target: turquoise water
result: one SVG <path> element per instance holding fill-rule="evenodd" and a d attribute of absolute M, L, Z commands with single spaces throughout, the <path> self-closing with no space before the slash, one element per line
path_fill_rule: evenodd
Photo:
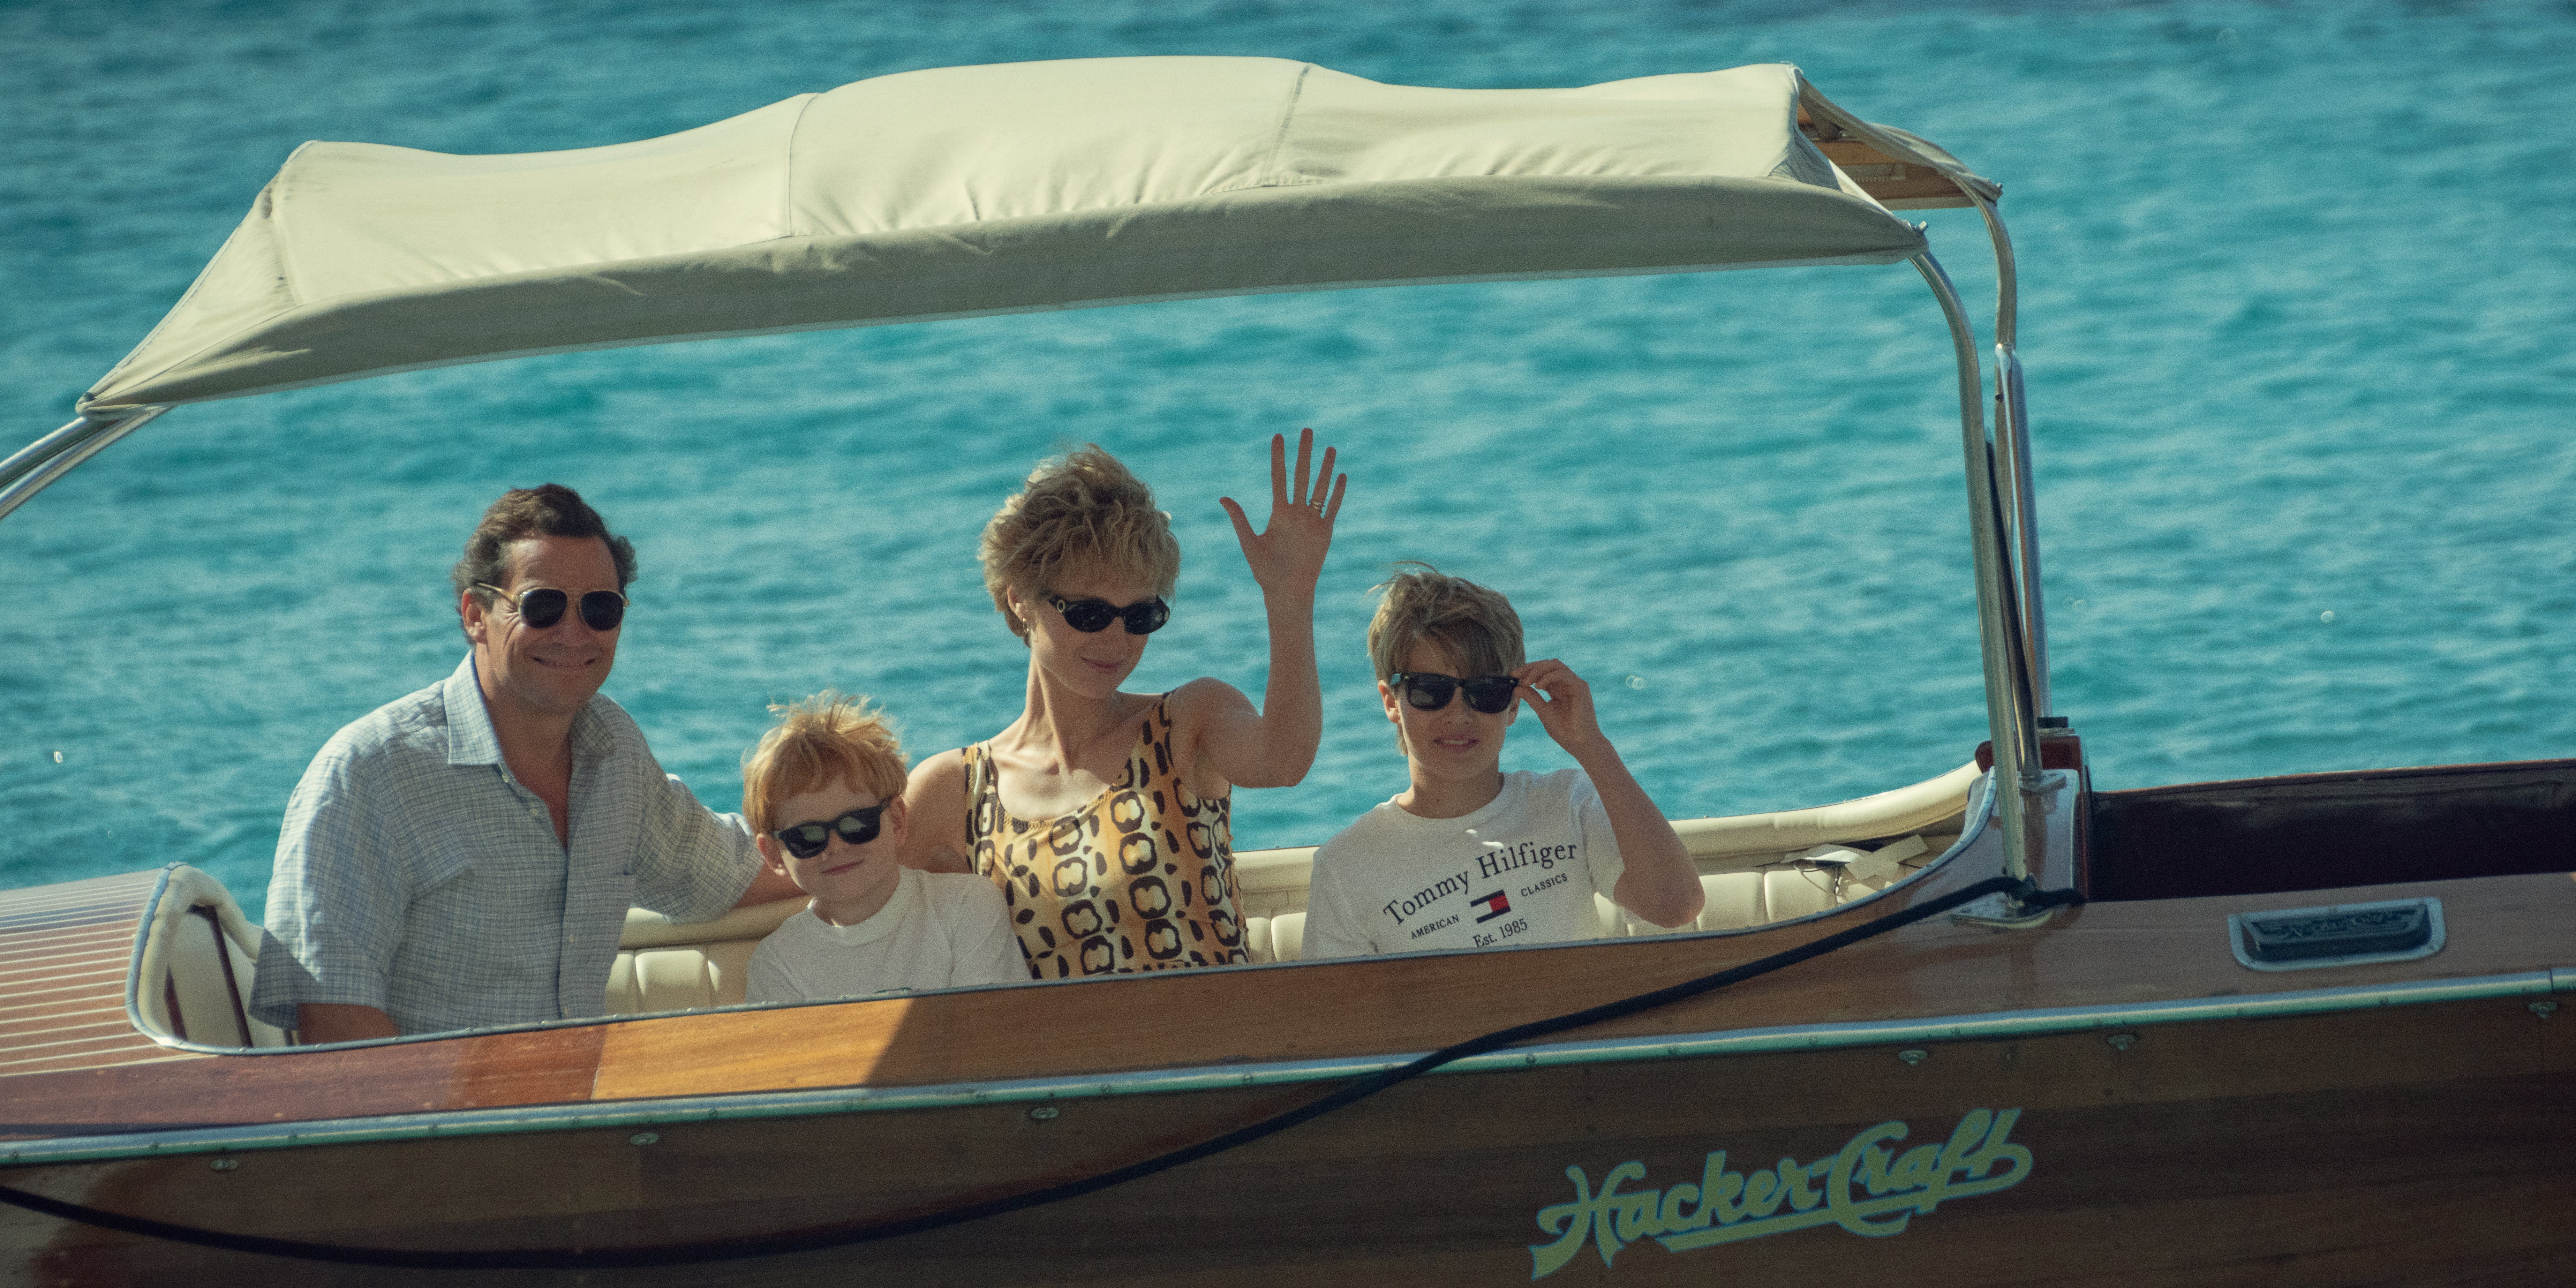
<path fill-rule="evenodd" d="M 777 701 L 832 684 L 884 696 L 923 753 L 989 735 L 1017 713 L 1023 657 L 984 599 L 972 559 L 978 525 L 1037 456 L 1098 440 L 1156 483 L 1188 555 L 1175 617 L 1139 672 L 1146 688 L 1213 673 L 1257 694 L 1265 658 L 1257 600 L 1215 497 L 1259 494 L 1267 433 L 1313 424 L 1345 449 L 1354 484 L 1319 612 L 1328 733 L 1305 785 L 1238 796 L 1239 845 L 1314 842 L 1401 784 L 1360 653 L 1368 589 L 1391 559 L 1424 558 L 1512 593 L 1534 641 L 1596 681 L 1609 731 L 1668 813 L 1733 813 L 1825 802 L 1917 781 L 1957 765 L 1983 735 L 1954 399 L 1938 312 L 1902 266 L 1268 297 L 681 346 L 485 365 L 182 409 L 111 449 L 0 526 L 0 887 L 195 862 L 258 907 L 286 793 L 334 728 L 447 673 L 461 653 L 444 574 L 480 508 L 505 487 L 552 479 L 580 487 L 641 550 L 635 613 L 607 691 L 636 714 L 664 762 L 719 808 L 738 801 L 737 759 Z M 1790 60 L 1845 106 L 1935 139 L 2002 181 L 2019 249 L 2057 695 L 2109 787 L 2323 769 L 2574 755 L 2569 422 L 2576 328 L 2576 6 L 2531 4 L 1900 5 L 1045 3 L 1008 4 L 23 4 L 0 7 L 0 439 L 32 440 L 165 312 L 293 145 L 320 136 L 474 153 L 589 146 L 670 132 L 857 78 L 934 65 L 1157 52 L 1298 57 L 1383 81 L 1469 87 L 1557 85 Z M 1922 214 L 1972 302 L 1992 289 L 1972 213 Z M 1563 763 L 1525 721 L 1507 759 L 1532 768 Z"/>

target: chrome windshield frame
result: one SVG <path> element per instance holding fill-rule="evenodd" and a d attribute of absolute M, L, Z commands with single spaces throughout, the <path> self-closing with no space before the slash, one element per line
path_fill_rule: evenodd
<path fill-rule="evenodd" d="M 2027 881 L 2032 858 L 2045 850 L 2034 829 L 2044 824 L 2044 814 L 2033 797 L 2041 785 L 2036 698 L 2015 569 L 2005 542 L 2011 529 L 1995 447 L 1985 428 L 1983 376 L 1973 328 L 1952 282 L 1928 249 L 1910 260 L 1932 291 L 1950 329 L 1956 363 L 1982 666 L 1996 783 L 2009 787 L 1999 795 L 2006 875 Z"/>
<path fill-rule="evenodd" d="M 2034 713 L 2042 718 L 2053 714 L 2052 708 L 2041 566 L 2024 379 L 2017 351 L 2017 272 L 2011 237 L 1992 200 L 1971 185 L 1958 185 L 1979 211 L 1991 241 L 1996 266 L 1995 373 L 1995 433 L 1999 481 L 2007 501 L 2007 542 L 2012 552 L 2021 609 L 2021 633 L 2025 667 L 2032 681 Z"/>

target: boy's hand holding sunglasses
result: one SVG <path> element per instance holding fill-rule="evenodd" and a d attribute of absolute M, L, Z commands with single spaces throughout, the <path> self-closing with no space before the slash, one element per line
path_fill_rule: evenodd
<path fill-rule="evenodd" d="M 1588 683 L 1561 661 L 1553 658 L 1524 664 L 1511 673 L 1519 682 L 1516 693 L 1535 713 L 1551 739 L 1570 754 L 1581 758 L 1585 753 L 1605 745 Z"/>

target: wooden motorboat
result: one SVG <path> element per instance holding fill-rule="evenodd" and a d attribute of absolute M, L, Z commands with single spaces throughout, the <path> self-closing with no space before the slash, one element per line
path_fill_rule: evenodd
<path fill-rule="evenodd" d="M 2576 761 L 2386 770 L 2095 793 L 2077 735 L 2050 714 L 2008 250 L 1992 184 L 1924 140 L 1850 115 L 1785 66 L 1543 92 L 1393 88 L 1267 59 L 1151 59 L 953 69 L 866 81 L 660 141 L 536 157 L 468 158 L 326 143 L 299 151 L 173 315 L 84 399 L 80 419 L 0 465 L 0 514 L 170 406 L 324 381 L 568 348 L 1261 291 L 1818 263 L 1913 264 L 1941 302 L 1955 340 L 1992 740 L 1956 772 L 1838 806 L 1681 823 L 1711 898 L 1698 926 L 1569 945 L 1300 961 L 1307 850 L 1240 854 L 1234 872 L 1254 965 L 774 1007 L 739 1006 L 741 960 L 792 904 L 685 927 L 637 914 L 602 1019 L 306 1048 L 242 1013 L 260 937 L 214 880 L 185 867 L 0 894 L 0 1263 L 14 1282 L 153 1285 L 211 1273 L 260 1282 L 798 1283 L 1302 1282 L 1333 1274 L 1396 1282 L 2554 1283 L 2576 1237 L 2576 988 Z M 2000 259 L 1993 425 L 1964 311 L 1904 206 L 1976 206 Z"/>

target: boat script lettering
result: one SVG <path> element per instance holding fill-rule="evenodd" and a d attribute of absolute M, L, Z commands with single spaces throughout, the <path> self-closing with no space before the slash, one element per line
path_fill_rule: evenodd
<path fill-rule="evenodd" d="M 1554 1241 L 1530 1246 L 1535 1280 L 1564 1267 L 1590 1241 L 1607 1267 L 1625 1245 L 1651 1237 L 1669 1251 L 1679 1252 L 1818 1226 L 1837 1225 L 1856 1236 L 1885 1237 L 1903 1233 L 1914 1215 L 1932 1213 L 1943 1201 L 1993 1193 L 2020 1183 L 2033 1167 L 2031 1150 L 2006 1138 L 2022 1111 L 1978 1109 L 1965 1115 L 1943 1145 L 1926 1144 L 1896 1152 L 1910 1130 L 1904 1121 L 1885 1121 L 1855 1134 L 1837 1154 L 1802 1165 L 1785 1156 L 1773 1167 L 1742 1173 L 1728 1169 L 1725 1149 L 1707 1153 L 1699 1183 L 1676 1183 L 1667 1190 L 1620 1190 L 1646 1177 L 1645 1164 L 1631 1160 L 1609 1169 L 1596 1193 L 1581 1166 L 1565 1168 L 1576 1197 L 1538 1210 L 1536 1223 Z"/>

